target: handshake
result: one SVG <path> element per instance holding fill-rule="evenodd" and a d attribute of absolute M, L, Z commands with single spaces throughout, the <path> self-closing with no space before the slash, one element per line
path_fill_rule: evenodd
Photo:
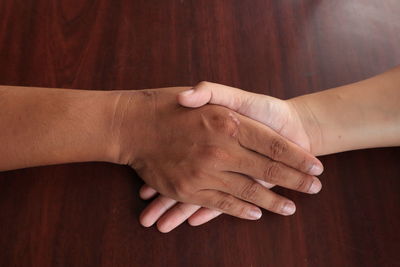
<path fill-rule="evenodd" d="M 297 208 L 292 201 L 271 191 L 270 187 L 279 186 L 309 194 L 318 194 L 322 186 L 317 176 L 323 172 L 323 166 L 315 156 L 366 148 L 400 146 L 400 66 L 380 75 L 355 83 L 286 100 L 261 95 L 214 83 L 202 82 L 193 88 L 167 88 L 133 93 L 142 95 L 138 101 L 148 102 L 147 108 L 142 109 L 148 117 L 146 124 L 138 125 L 141 135 L 138 156 L 128 155 L 134 149 L 127 146 L 121 147 L 120 155 L 125 155 L 122 163 L 130 164 L 147 183 L 140 190 L 141 199 L 150 199 L 158 193 L 161 194 L 149 204 L 140 216 L 141 224 L 148 227 L 156 223 L 160 232 L 169 232 L 186 220 L 193 226 L 200 225 L 224 213 L 244 219 L 257 220 L 262 216 L 262 209 L 282 215 L 292 215 Z M 129 139 L 130 131 L 121 132 L 121 139 Z M 133 125 L 135 121 L 125 117 L 127 123 Z"/>
<path fill-rule="evenodd" d="M 321 153 L 320 142 L 320 128 L 316 119 L 307 108 L 294 100 L 285 101 L 264 95 L 260 95 L 221 85 L 203 81 L 192 89 L 178 88 L 168 88 L 129 92 L 129 107 L 123 105 L 126 110 L 118 112 L 125 115 L 123 123 L 125 131 L 119 131 L 120 140 L 128 140 L 134 128 L 140 133 L 139 144 L 121 146 L 122 161 L 117 163 L 130 164 L 146 182 L 139 194 L 145 200 L 161 193 L 143 212 L 140 220 L 143 225 L 148 227 L 158 221 L 158 229 L 163 232 L 168 232 L 186 220 L 192 225 L 200 225 L 223 213 L 245 219 L 256 220 L 263 216 L 260 208 L 283 215 L 291 215 L 297 209 L 292 201 L 273 192 L 269 189 L 275 185 L 310 194 L 317 194 L 321 189 L 321 183 L 316 176 L 322 174 L 323 168 L 321 162 L 312 154 Z M 142 112 L 141 116 L 146 117 L 144 125 L 137 125 L 139 121 L 127 114 L 136 114 Z M 135 103 L 148 103 L 139 111 L 133 111 L 140 105 Z"/>
<path fill-rule="evenodd" d="M 315 156 L 357 149 L 394 146 L 400 146 L 400 66 L 380 75 L 355 83 L 286 100 L 260 95 L 213 83 L 203 82 L 192 88 L 177 87 L 134 91 L 96 91 L 0 86 L 0 100 L 2 104 L 0 115 L 0 125 L 8 125 L 0 130 L 0 171 L 37 166 L 75 162 L 102 161 L 130 165 L 146 181 L 140 192 L 142 199 L 149 199 L 159 193 L 158 197 L 149 204 L 140 217 L 141 224 L 148 227 L 157 222 L 158 229 L 163 232 L 169 232 L 187 219 L 191 225 L 200 225 L 223 213 L 245 219 L 256 220 L 262 216 L 262 209 L 283 215 L 291 215 L 297 209 L 292 201 L 269 190 L 275 185 L 310 194 L 318 193 L 322 186 L 317 176 L 323 172 L 323 166 Z"/>

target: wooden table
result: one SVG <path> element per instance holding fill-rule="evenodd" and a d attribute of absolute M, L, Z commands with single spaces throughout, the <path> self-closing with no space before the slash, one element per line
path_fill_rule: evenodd
<path fill-rule="evenodd" d="M 0 4 L 0 84 L 109 90 L 150 88 L 180 85 L 192 85 L 201 80 L 208 80 L 282 98 L 287 98 L 349 83 L 377 74 L 400 63 L 400 0 L 274 0 L 175 0 L 2 0 Z M 138 215 L 147 203 L 138 199 L 138 189 L 142 182 L 129 167 L 100 163 L 86 163 L 34 168 L 0 173 L 0 266 L 285 266 L 400 266 L 400 148 L 388 148 L 344 153 L 322 157 L 326 170 L 321 177 L 324 187 L 320 194 L 312 196 L 280 189 L 276 190 L 297 202 L 298 210 L 294 216 L 286 217 L 266 213 L 259 222 L 251 222 L 223 216 L 201 227 L 182 226 L 168 234 L 161 234 L 155 228 L 145 229 L 138 222 Z"/>

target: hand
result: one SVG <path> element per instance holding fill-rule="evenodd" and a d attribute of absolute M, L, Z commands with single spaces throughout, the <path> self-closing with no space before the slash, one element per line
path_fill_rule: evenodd
<path fill-rule="evenodd" d="M 309 136 L 304 127 L 304 123 L 298 115 L 295 106 L 288 102 L 267 96 L 250 93 L 237 89 L 217 84 L 203 82 L 198 85 L 192 90 L 187 91 L 180 93 L 178 99 L 181 104 L 188 107 L 198 107 L 207 103 L 223 105 L 229 108 L 269 126 L 277 132 L 286 137 L 307 150 L 312 151 L 312 148 Z M 158 227 L 160 231 L 167 232 L 176 227 L 188 218 L 191 225 L 199 225 L 208 221 L 221 214 L 220 211 L 212 210 L 195 205 L 179 203 L 173 199 L 163 196 L 159 196 L 141 214 L 141 223 L 145 226 L 151 226 L 154 222 L 158 220 Z M 157 191 L 145 184 L 140 191 L 140 196 L 144 199 L 148 199 L 156 195 Z M 321 174 L 322 168 L 314 171 L 314 174 Z M 272 184 L 264 182 L 264 185 L 270 188 Z"/>
<path fill-rule="evenodd" d="M 161 90 L 148 90 L 140 92 L 127 92 L 121 96 L 123 103 L 118 105 L 117 114 L 122 113 L 121 126 L 117 132 L 120 150 L 118 163 L 131 165 L 148 184 L 164 195 L 182 202 L 194 204 L 218 210 L 237 217 L 248 219 L 257 219 L 261 217 L 261 211 L 257 206 L 284 215 L 290 215 L 296 210 L 293 202 L 272 192 L 248 177 L 274 182 L 284 187 L 308 193 L 317 193 L 321 187 L 320 181 L 315 177 L 304 173 L 319 174 L 323 165 L 313 156 L 301 148 L 285 139 L 267 127 L 224 107 L 209 105 L 196 109 L 188 109 L 178 105 L 176 98 L 179 88 L 168 88 Z M 132 141 L 132 131 L 136 132 L 136 139 Z M 146 104 L 137 110 L 138 103 Z"/>

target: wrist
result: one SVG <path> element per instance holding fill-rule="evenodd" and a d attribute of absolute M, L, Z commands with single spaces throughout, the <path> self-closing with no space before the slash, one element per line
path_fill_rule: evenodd
<path fill-rule="evenodd" d="M 297 97 L 290 99 L 286 100 L 290 108 L 294 114 L 293 116 L 298 119 L 300 124 L 303 127 L 304 131 L 308 137 L 310 146 L 310 152 L 314 155 L 319 155 L 323 154 L 323 148 L 322 131 L 321 124 L 315 111 L 308 105 L 306 96 Z"/>
<path fill-rule="evenodd" d="M 75 157 L 79 161 L 96 161 L 113 162 L 116 152 L 116 148 L 111 131 L 114 116 L 113 111 L 118 98 L 119 93 L 112 91 L 76 91 L 79 95 L 76 97 L 66 97 L 67 105 L 66 118 L 75 118 L 71 122 L 74 127 L 70 127 L 75 131 L 70 133 L 75 141 L 71 147 L 75 151 L 80 151 Z M 76 93 L 71 91 L 69 92 Z"/>
<path fill-rule="evenodd" d="M 160 121 L 161 111 L 170 110 L 172 105 L 178 108 L 177 97 L 178 93 L 190 88 L 188 87 L 170 87 L 166 88 L 149 89 L 132 91 L 114 91 L 117 95 L 115 99 L 112 112 L 113 116 L 112 123 L 110 124 L 112 144 L 110 148 L 113 163 L 128 165 L 136 169 L 140 168 L 143 164 L 143 158 L 151 157 L 148 151 L 156 151 L 159 149 L 155 145 L 157 141 L 166 129 L 160 128 Z"/>
<path fill-rule="evenodd" d="M 154 112 L 156 93 L 154 90 L 140 90 L 134 91 L 128 90 L 126 91 L 115 91 L 115 96 L 113 100 L 112 111 L 112 118 L 109 127 L 111 135 L 110 139 L 111 141 L 108 150 L 111 157 L 110 162 L 118 164 L 134 166 L 137 160 L 143 152 L 143 150 L 152 132 L 150 128 L 153 126 L 152 120 Z"/>

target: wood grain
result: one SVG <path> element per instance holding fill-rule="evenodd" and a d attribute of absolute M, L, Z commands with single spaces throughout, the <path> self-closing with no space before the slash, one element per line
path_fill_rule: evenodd
<path fill-rule="evenodd" d="M 217 1 L 197 0 L 133 0 L 2 0 L 0 4 L 0 84 L 108 90 L 119 89 L 135 89 L 194 84 L 202 80 L 208 80 L 278 97 L 285 98 L 321 90 L 366 78 L 400 64 L 400 2 L 396 0 L 338 0 L 334 1 L 288 0 L 283 1 L 263 0 L 221 0 Z M 184 225 L 168 234 L 158 233 L 155 228 L 145 229 L 138 224 L 138 216 L 146 203 L 140 200 L 137 194 L 141 181 L 130 168 L 103 163 L 84 163 L 34 168 L 0 173 L 0 266 L 318 266 L 400 266 L 400 147 L 349 152 L 322 157 L 326 170 L 321 177 L 325 188 L 315 197 L 284 190 L 277 190 L 297 202 L 298 210 L 294 216 L 286 217 L 266 213 L 259 222 L 250 222 L 224 216 L 206 225 L 194 228 Z"/>

